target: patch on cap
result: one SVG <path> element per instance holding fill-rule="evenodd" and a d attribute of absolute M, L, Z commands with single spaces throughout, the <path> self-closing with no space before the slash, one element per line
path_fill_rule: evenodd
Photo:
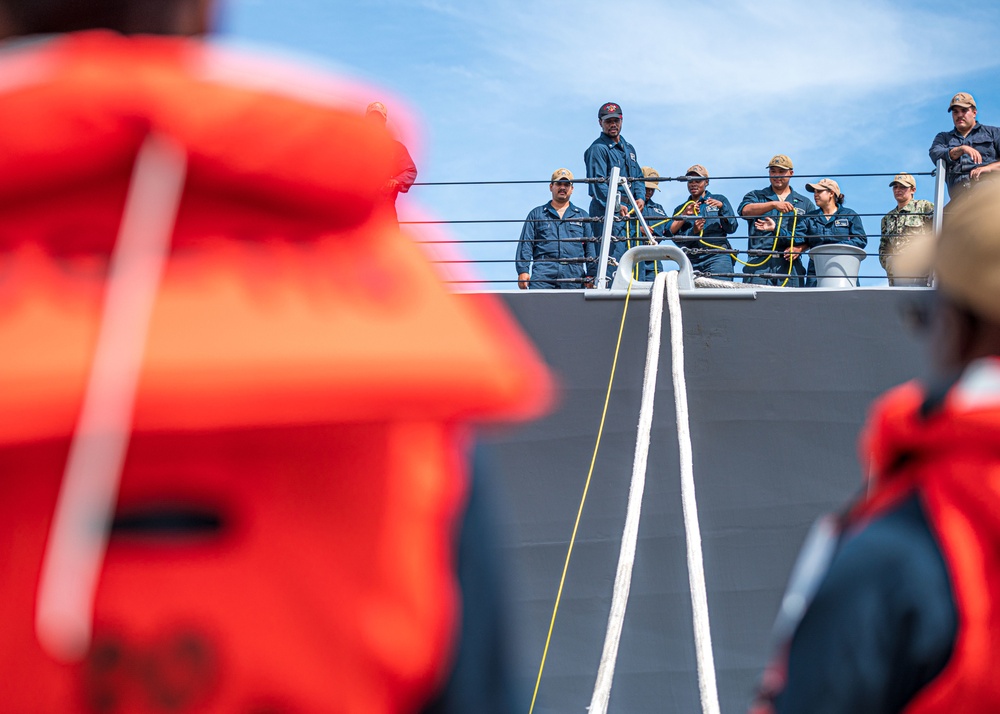
<path fill-rule="evenodd" d="M 599 120 L 602 120 L 608 117 L 613 117 L 622 118 L 622 111 L 620 105 L 612 102 L 603 104 L 599 111 Z"/>
<path fill-rule="evenodd" d="M 560 168 L 552 173 L 551 178 L 551 182 L 555 182 L 561 180 L 569 181 L 573 181 L 574 177 L 571 171 L 565 168 Z"/>
<path fill-rule="evenodd" d="M 951 202 L 945 216 L 942 231 L 936 245 L 933 264 L 940 289 L 957 302 L 971 308 L 973 312 L 1000 324 L 1000 181 L 984 181 Z"/>
<path fill-rule="evenodd" d="M 698 176 L 704 178 L 708 178 L 709 174 L 706 168 L 701 165 L 695 164 L 688 168 L 685 175 L 688 176 Z"/>
<path fill-rule="evenodd" d="M 976 108 L 976 103 L 971 94 L 963 92 L 959 92 L 952 98 L 948 106 L 948 112 L 951 112 L 952 108 L 956 106 L 963 107 L 969 107 Z"/>
<path fill-rule="evenodd" d="M 376 101 L 369 104 L 366 109 L 366 115 L 373 112 L 381 114 L 385 118 L 387 118 L 387 110 L 385 106 L 382 102 Z"/>
<path fill-rule="evenodd" d="M 770 161 L 767 166 L 767 168 L 778 168 L 786 170 L 793 170 L 793 164 L 790 158 L 786 155 L 775 155 Z"/>
<path fill-rule="evenodd" d="M 839 185 L 835 180 L 829 178 L 825 178 L 815 183 L 806 184 L 807 191 L 814 193 L 818 190 L 827 189 L 832 191 L 836 197 L 840 197 L 841 193 Z"/>
<path fill-rule="evenodd" d="M 910 188 L 916 188 L 916 182 L 914 177 L 907 173 L 898 173 L 888 185 L 891 187 L 896 184 Z"/>
<path fill-rule="evenodd" d="M 651 167 L 645 166 L 641 168 L 645 178 L 659 178 L 659 175 L 657 171 Z M 645 190 L 655 190 L 659 189 L 659 182 L 653 181 L 651 182 L 644 182 Z"/>

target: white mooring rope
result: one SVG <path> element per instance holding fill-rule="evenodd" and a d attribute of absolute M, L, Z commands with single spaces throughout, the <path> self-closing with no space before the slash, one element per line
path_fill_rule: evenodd
<path fill-rule="evenodd" d="M 637 438 L 626 517 L 607 630 L 596 682 L 589 710 L 591 714 L 606 714 L 608 706 L 629 592 L 636 548 L 652 423 L 656 380 L 659 359 L 664 289 L 666 283 L 671 333 L 672 369 L 677 419 L 683 512 L 687 547 L 687 557 L 692 603 L 700 699 L 703 714 L 719 714 L 720 710 L 711 642 L 707 597 L 693 474 L 692 453 L 683 358 L 683 331 L 676 271 L 669 271 L 658 274 L 652 287 L 646 361 Z"/>

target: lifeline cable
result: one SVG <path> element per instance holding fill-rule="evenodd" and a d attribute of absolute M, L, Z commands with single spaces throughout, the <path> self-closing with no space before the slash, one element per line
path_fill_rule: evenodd
<path fill-rule="evenodd" d="M 552 614 L 528 714 L 532 714 L 536 701 L 558 610 L 564 586 L 569 564 L 592 477 L 601 440 L 615 375 L 618 357 L 631 293 L 632 281 L 630 280 L 626 294 L 623 312 L 614 354 L 611 372 L 599 426 L 598 433 L 583 491 L 582 497 L 572 532 Z"/>

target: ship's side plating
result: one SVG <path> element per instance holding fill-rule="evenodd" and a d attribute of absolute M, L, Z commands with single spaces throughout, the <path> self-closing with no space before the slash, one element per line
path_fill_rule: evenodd
<path fill-rule="evenodd" d="M 698 291 L 682 294 L 684 345 L 694 464 L 715 659 L 722 712 L 744 712 L 769 653 L 769 632 L 794 558 L 810 524 L 819 515 L 842 505 L 862 487 L 862 468 L 857 461 L 857 437 L 870 401 L 884 390 L 924 371 L 923 345 L 901 324 L 902 305 L 924 290 L 861 289 L 843 290 Z M 525 681 L 535 682 L 568 545 L 596 439 L 624 305 L 623 296 L 594 298 L 576 290 L 503 294 L 503 298 L 539 346 L 561 380 L 561 403 L 549 417 L 519 429 L 490 435 L 493 456 L 508 495 L 507 520 L 523 626 L 518 639 Z M 648 471 L 632 585 L 609 712 L 694 712 L 700 710 L 682 515 L 670 351 L 662 350 Z M 534 712 L 584 712 L 590 701 L 605 631 L 625 513 L 639 411 L 649 312 L 649 296 L 638 292 L 629 302 L 606 423 L 546 661 Z"/>

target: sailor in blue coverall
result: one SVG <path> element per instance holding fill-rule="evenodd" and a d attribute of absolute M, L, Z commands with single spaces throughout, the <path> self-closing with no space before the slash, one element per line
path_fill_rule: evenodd
<path fill-rule="evenodd" d="M 743 269 L 743 282 L 793 287 L 803 287 L 805 283 L 804 276 L 806 271 L 797 252 L 791 246 L 797 245 L 799 252 L 806 242 L 801 238 L 803 226 L 801 216 L 815 208 L 811 200 L 790 188 L 789 181 L 794 174 L 792 162 L 786 155 L 775 155 L 768 165 L 770 186 L 746 193 L 736 212 L 748 220 L 749 250 L 782 251 L 781 255 L 750 255 Z M 765 228 L 771 223 L 760 218 L 772 218 L 773 228 Z M 757 273 L 767 273 L 772 277 L 757 277 Z"/>
<path fill-rule="evenodd" d="M 659 188 L 657 181 L 648 181 L 641 184 L 636 184 L 637 187 L 644 187 L 644 204 L 642 215 L 646 222 L 657 243 L 667 236 L 667 229 L 669 222 L 669 217 L 662 205 L 652 200 L 654 192 Z M 638 220 L 630 218 L 627 223 L 625 249 L 650 244 Z M 658 261 L 644 261 L 636 264 L 633 274 L 634 280 L 653 281 L 657 273 L 663 270 L 662 264 Z M 659 178 L 658 172 L 651 167 L 642 167 L 644 178 Z"/>
<path fill-rule="evenodd" d="M 585 152 L 584 157 L 588 178 L 609 178 L 613 167 L 618 166 L 622 176 L 640 180 L 629 183 L 641 211 L 645 203 L 641 193 L 643 186 L 643 172 L 637 160 L 634 147 L 621 136 L 622 116 L 620 105 L 608 102 L 599 108 L 599 121 L 602 133 Z M 587 187 L 591 197 L 590 216 L 599 219 L 593 226 L 594 235 L 600 239 L 603 233 L 603 219 L 608 199 L 607 181 L 603 183 L 592 183 Z M 627 227 L 624 221 L 615 221 L 612 236 L 621 240 L 612 243 L 608 255 L 616 260 L 628 249 L 624 241 Z M 623 219 L 631 208 L 627 200 L 623 189 L 619 189 L 622 207 L 619 214 Z M 615 270 L 609 262 L 607 274 L 609 278 L 613 276 Z"/>
<path fill-rule="evenodd" d="M 852 245 L 863 249 L 867 247 L 867 237 L 860 216 L 854 211 L 843 206 L 844 198 L 836 181 L 825 177 L 820 182 L 805 185 L 807 190 L 815 195 L 818 207 L 805 215 L 808 220 L 804 233 L 806 248 L 810 249 L 821 245 L 838 244 Z M 814 261 L 810 258 L 806 276 L 806 287 L 817 287 L 817 278 Z"/>
<path fill-rule="evenodd" d="M 733 248 L 726 237 L 738 230 L 738 222 L 729 200 L 724 195 L 711 193 L 707 189 L 709 175 L 706 168 L 697 164 L 690 167 L 685 175 L 692 178 L 688 181 L 690 199 L 674 208 L 673 216 L 682 216 L 670 222 L 669 229 L 674 241 L 687 255 L 695 271 L 708 276 L 733 281 L 734 257 L 729 253 L 706 253 L 701 251 Z"/>
<path fill-rule="evenodd" d="M 552 197 L 550 201 L 533 209 L 526 218 L 517 247 L 516 262 L 519 288 L 573 289 L 591 286 L 597 269 L 596 247 L 588 214 L 569 200 L 573 190 L 573 175 L 568 169 L 560 168 L 553 173 L 549 187 Z"/>
<path fill-rule="evenodd" d="M 953 120 L 954 130 L 937 133 L 928 152 L 932 162 L 944 159 L 946 167 L 946 180 L 950 198 L 954 199 L 986 174 L 1000 169 L 1000 127 L 983 125 L 978 122 L 976 102 L 970 93 L 961 92 L 953 96 L 948 108 Z"/>

